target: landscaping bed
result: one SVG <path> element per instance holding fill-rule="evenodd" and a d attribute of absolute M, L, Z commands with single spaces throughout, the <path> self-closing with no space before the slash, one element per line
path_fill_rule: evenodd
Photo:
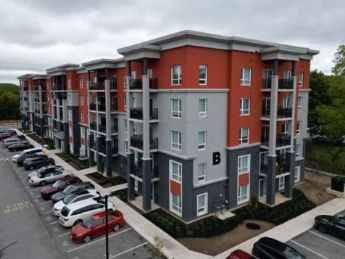
<path fill-rule="evenodd" d="M 93 172 L 95 173 L 86 174 L 87 177 L 94 181 L 101 186 L 105 188 L 117 185 L 122 184 L 127 182 L 126 179 L 121 176 L 116 176 L 108 178 L 97 172 Z"/>
<path fill-rule="evenodd" d="M 341 175 L 345 175 L 345 152 L 340 153 L 338 159 L 332 162 L 332 157 L 331 153 L 339 149 L 339 146 L 332 144 L 316 144 L 311 141 L 307 141 L 306 164 L 307 167 L 313 168 L 319 170 Z"/>
<path fill-rule="evenodd" d="M 65 153 L 56 153 L 57 157 L 58 156 L 77 170 L 82 170 L 88 168 L 89 168 L 89 161 L 87 160 L 80 160 L 78 155 L 69 154 Z"/>
<path fill-rule="evenodd" d="M 49 150 L 55 149 L 54 148 L 54 143 L 52 139 L 48 138 L 43 138 L 35 133 L 28 133 L 30 134 L 25 134 L 29 137 L 38 143 L 42 145 L 47 145 Z"/>
<path fill-rule="evenodd" d="M 122 189 L 124 190 L 119 190 L 111 193 L 111 196 L 115 196 L 124 202 L 127 202 L 128 200 L 128 198 L 127 189 Z"/>

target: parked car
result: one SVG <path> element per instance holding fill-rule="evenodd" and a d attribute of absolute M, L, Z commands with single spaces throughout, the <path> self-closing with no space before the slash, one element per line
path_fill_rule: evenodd
<path fill-rule="evenodd" d="M 46 199 L 50 199 L 52 195 L 63 190 L 68 186 L 70 185 L 82 181 L 78 178 L 73 176 L 67 176 L 57 181 L 51 185 L 43 187 L 42 186 L 41 193 L 42 198 Z"/>
<path fill-rule="evenodd" d="M 71 175 L 71 172 L 69 172 L 62 169 L 64 168 L 53 166 L 54 167 L 49 166 L 41 168 L 35 172 L 29 174 L 28 179 L 29 183 L 32 185 L 43 185 L 41 186 L 48 184 L 64 178 Z"/>
<path fill-rule="evenodd" d="M 320 215 L 316 217 L 315 216 L 315 221 L 314 228 L 315 228 L 324 233 L 327 233 L 336 237 L 343 239 L 345 239 L 345 217 L 343 216 L 334 216 L 324 215 Z"/>
<path fill-rule="evenodd" d="M 30 148 L 32 149 L 27 149 L 22 152 L 19 154 L 12 157 L 12 161 L 16 161 L 19 166 L 23 166 L 23 163 L 27 157 L 28 158 L 33 157 L 39 155 L 43 155 L 43 151 L 44 152 L 42 148 Z"/>
<path fill-rule="evenodd" d="M 242 250 L 237 250 L 233 251 L 230 255 L 225 258 L 227 259 L 255 259 L 255 257 L 254 257 L 250 254 Z"/>
<path fill-rule="evenodd" d="M 10 152 L 23 151 L 23 150 L 33 148 L 34 146 L 27 141 L 23 142 L 20 142 L 9 146 L 8 149 Z"/>
<path fill-rule="evenodd" d="M 100 196 L 100 193 L 97 191 L 93 189 L 85 189 L 76 194 L 71 194 L 67 196 L 63 199 L 55 203 L 53 207 L 53 215 L 58 216 L 59 216 L 61 211 L 64 206 L 81 201 L 82 200 L 97 198 L 101 197 Z"/>
<path fill-rule="evenodd" d="M 22 141 L 16 137 L 12 137 L 5 139 L 3 142 L 3 146 L 6 148 L 11 145 L 14 144 L 15 144 L 20 141 Z"/>
<path fill-rule="evenodd" d="M 55 165 L 55 160 L 52 158 L 47 157 L 49 156 L 44 155 L 40 155 L 35 157 L 25 159 L 24 163 L 23 163 L 25 170 L 31 170 L 45 166 L 51 165 Z"/>
<path fill-rule="evenodd" d="M 66 227 L 70 227 L 80 223 L 82 223 L 95 213 L 101 212 L 105 210 L 105 201 L 101 199 L 86 199 L 88 200 L 83 200 L 63 207 L 62 211 L 61 209 L 59 220 L 60 224 Z M 115 208 L 114 204 L 110 201 L 108 201 L 108 208 L 111 212 L 115 210 Z"/>
<path fill-rule="evenodd" d="M 275 239 L 274 239 L 267 237 L 263 237 L 256 242 L 253 247 L 252 252 L 253 255 L 261 259 L 271 259 L 275 258 L 286 259 L 305 259 L 306 257 L 302 254 L 292 247 Z"/>
<path fill-rule="evenodd" d="M 102 211 L 93 215 L 82 223 L 75 225 L 71 230 L 71 238 L 74 242 L 79 243 L 83 242 L 88 243 L 91 239 L 101 235 L 106 232 L 106 224 L 105 220 L 106 216 L 106 211 Z M 108 214 L 108 230 L 118 231 L 125 223 L 123 215 L 119 210 L 114 210 L 116 211 L 111 211 L 107 212 Z"/>
<path fill-rule="evenodd" d="M 4 140 L 13 136 L 16 135 L 16 131 L 14 130 L 9 129 L 5 129 L 4 132 L 0 133 L 0 140 Z"/>
<path fill-rule="evenodd" d="M 55 203 L 62 200 L 63 199 L 67 196 L 71 194 L 75 194 L 80 195 L 78 194 L 82 194 L 86 193 L 82 191 L 89 189 L 94 189 L 94 185 L 90 182 L 80 182 L 82 183 L 77 183 L 69 186 L 61 192 L 55 193 L 57 194 L 52 195 L 51 200 L 52 198 L 53 203 Z"/>

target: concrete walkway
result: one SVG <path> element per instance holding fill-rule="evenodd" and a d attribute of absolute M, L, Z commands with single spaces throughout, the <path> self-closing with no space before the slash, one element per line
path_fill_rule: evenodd
<path fill-rule="evenodd" d="M 114 196 L 112 196 L 108 199 L 113 202 L 116 208 L 124 214 L 126 222 L 137 232 L 150 243 L 155 246 L 154 238 L 159 237 L 163 243 L 163 252 L 168 258 L 183 259 L 181 258 L 196 259 L 213 258 L 207 255 L 189 250 L 180 243 L 147 219 L 135 210 L 119 199 Z M 59 152 L 59 150 L 49 150 L 48 156 L 54 158 L 57 165 L 61 165 L 67 170 L 71 171 L 76 176 L 82 180 L 91 182 L 95 185 L 95 189 L 101 193 L 101 195 L 108 195 L 113 191 L 126 188 L 128 184 L 124 184 L 107 188 L 104 188 L 84 175 L 86 174 L 95 172 L 96 168 L 89 168 L 79 171 L 75 169 L 58 156 L 55 154 Z M 43 146 L 27 136 L 25 137 L 36 147 L 40 147 Z M 24 134 L 18 130 L 18 134 Z"/>
<path fill-rule="evenodd" d="M 233 251 L 239 249 L 250 252 L 254 243 L 262 237 L 266 236 L 274 238 L 284 242 L 296 237 L 312 227 L 314 223 L 314 217 L 322 214 L 333 215 L 345 210 L 345 200 L 341 198 L 336 198 L 282 224 L 244 242 L 214 257 L 213 258 L 220 259 L 224 259 Z M 115 204 L 116 208 L 123 212 L 127 223 L 144 238 L 154 246 L 154 237 L 160 237 L 164 244 L 163 251 L 168 258 L 182 259 L 186 258 L 190 259 L 194 259 L 212 258 L 211 256 L 189 250 L 176 240 L 148 220 L 136 211 L 116 197 L 113 196 L 108 198 Z M 79 171 L 76 170 L 55 154 L 57 150 L 49 150 L 49 156 L 55 158 L 56 164 L 61 165 L 68 170 L 70 170 L 83 181 L 89 181 L 93 183 L 95 187 L 102 195 L 109 194 L 115 190 L 117 190 L 115 186 L 108 188 L 104 188 L 85 176 L 85 174 L 95 172 L 96 168 L 89 168 Z M 30 138 L 27 137 L 36 148 L 42 146 Z M 126 188 L 126 184 L 117 186 L 117 188 Z"/>

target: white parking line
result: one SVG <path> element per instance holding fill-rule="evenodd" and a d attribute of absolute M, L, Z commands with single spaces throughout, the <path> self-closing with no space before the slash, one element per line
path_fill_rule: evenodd
<path fill-rule="evenodd" d="M 105 237 L 98 239 L 90 242 L 86 244 L 80 246 L 69 250 L 66 252 L 68 253 L 81 249 L 85 247 L 93 244 L 97 242 L 101 241 L 105 239 Z M 130 227 L 126 229 L 119 232 L 117 232 L 111 235 L 109 235 L 109 238 L 115 236 L 119 235 L 132 229 L 132 227 L 131 229 Z"/>
<path fill-rule="evenodd" d="M 48 214 L 53 212 L 51 211 L 44 211 L 46 212 L 42 212 L 42 214 Z"/>
<path fill-rule="evenodd" d="M 112 255 L 108 258 L 112 259 L 110 258 L 115 258 L 119 256 L 129 252 L 138 248 L 147 244 L 149 243 L 147 242 L 141 244 L 137 246 L 136 246 L 124 251 L 112 256 Z"/>
<path fill-rule="evenodd" d="M 49 223 L 52 225 L 55 224 L 59 222 L 59 220 Z"/>
<path fill-rule="evenodd" d="M 317 233 L 313 231 L 309 230 L 308 231 L 308 232 L 324 239 L 335 244 L 344 248 L 345 248 L 345 245 L 337 242 L 331 239 Z"/>
<path fill-rule="evenodd" d="M 57 237 L 62 237 L 70 234 L 69 230 L 68 232 L 61 234 L 57 235 Z"/>
<path fill-rule="evenodd" d="M 38 202 L 37 205 L 40 205 L 45 204 L 49 202 L 51 203 L 51 201 L 49 199 L 48 201 Z"/>
<path fill-rule="evenodd" d="M 294 240 L 290 240 L 290 241 L 298 246 L 299 246 L 305 249 L 306 250 L 307 250 L 317 255 L 322 258 L 327 259 L 331 259 L 327 257 L 326 257 L 319 253 L 301 244 Z"/>

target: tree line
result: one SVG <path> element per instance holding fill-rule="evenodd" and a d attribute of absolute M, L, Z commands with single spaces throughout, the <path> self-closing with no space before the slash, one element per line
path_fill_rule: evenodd
<path fill-rule="evenodd" d="M 0 84 L 0 120 L 11 120 L 20 119 L 20 105 L 19 88 L 17 85 L 11 84 Z"/>

